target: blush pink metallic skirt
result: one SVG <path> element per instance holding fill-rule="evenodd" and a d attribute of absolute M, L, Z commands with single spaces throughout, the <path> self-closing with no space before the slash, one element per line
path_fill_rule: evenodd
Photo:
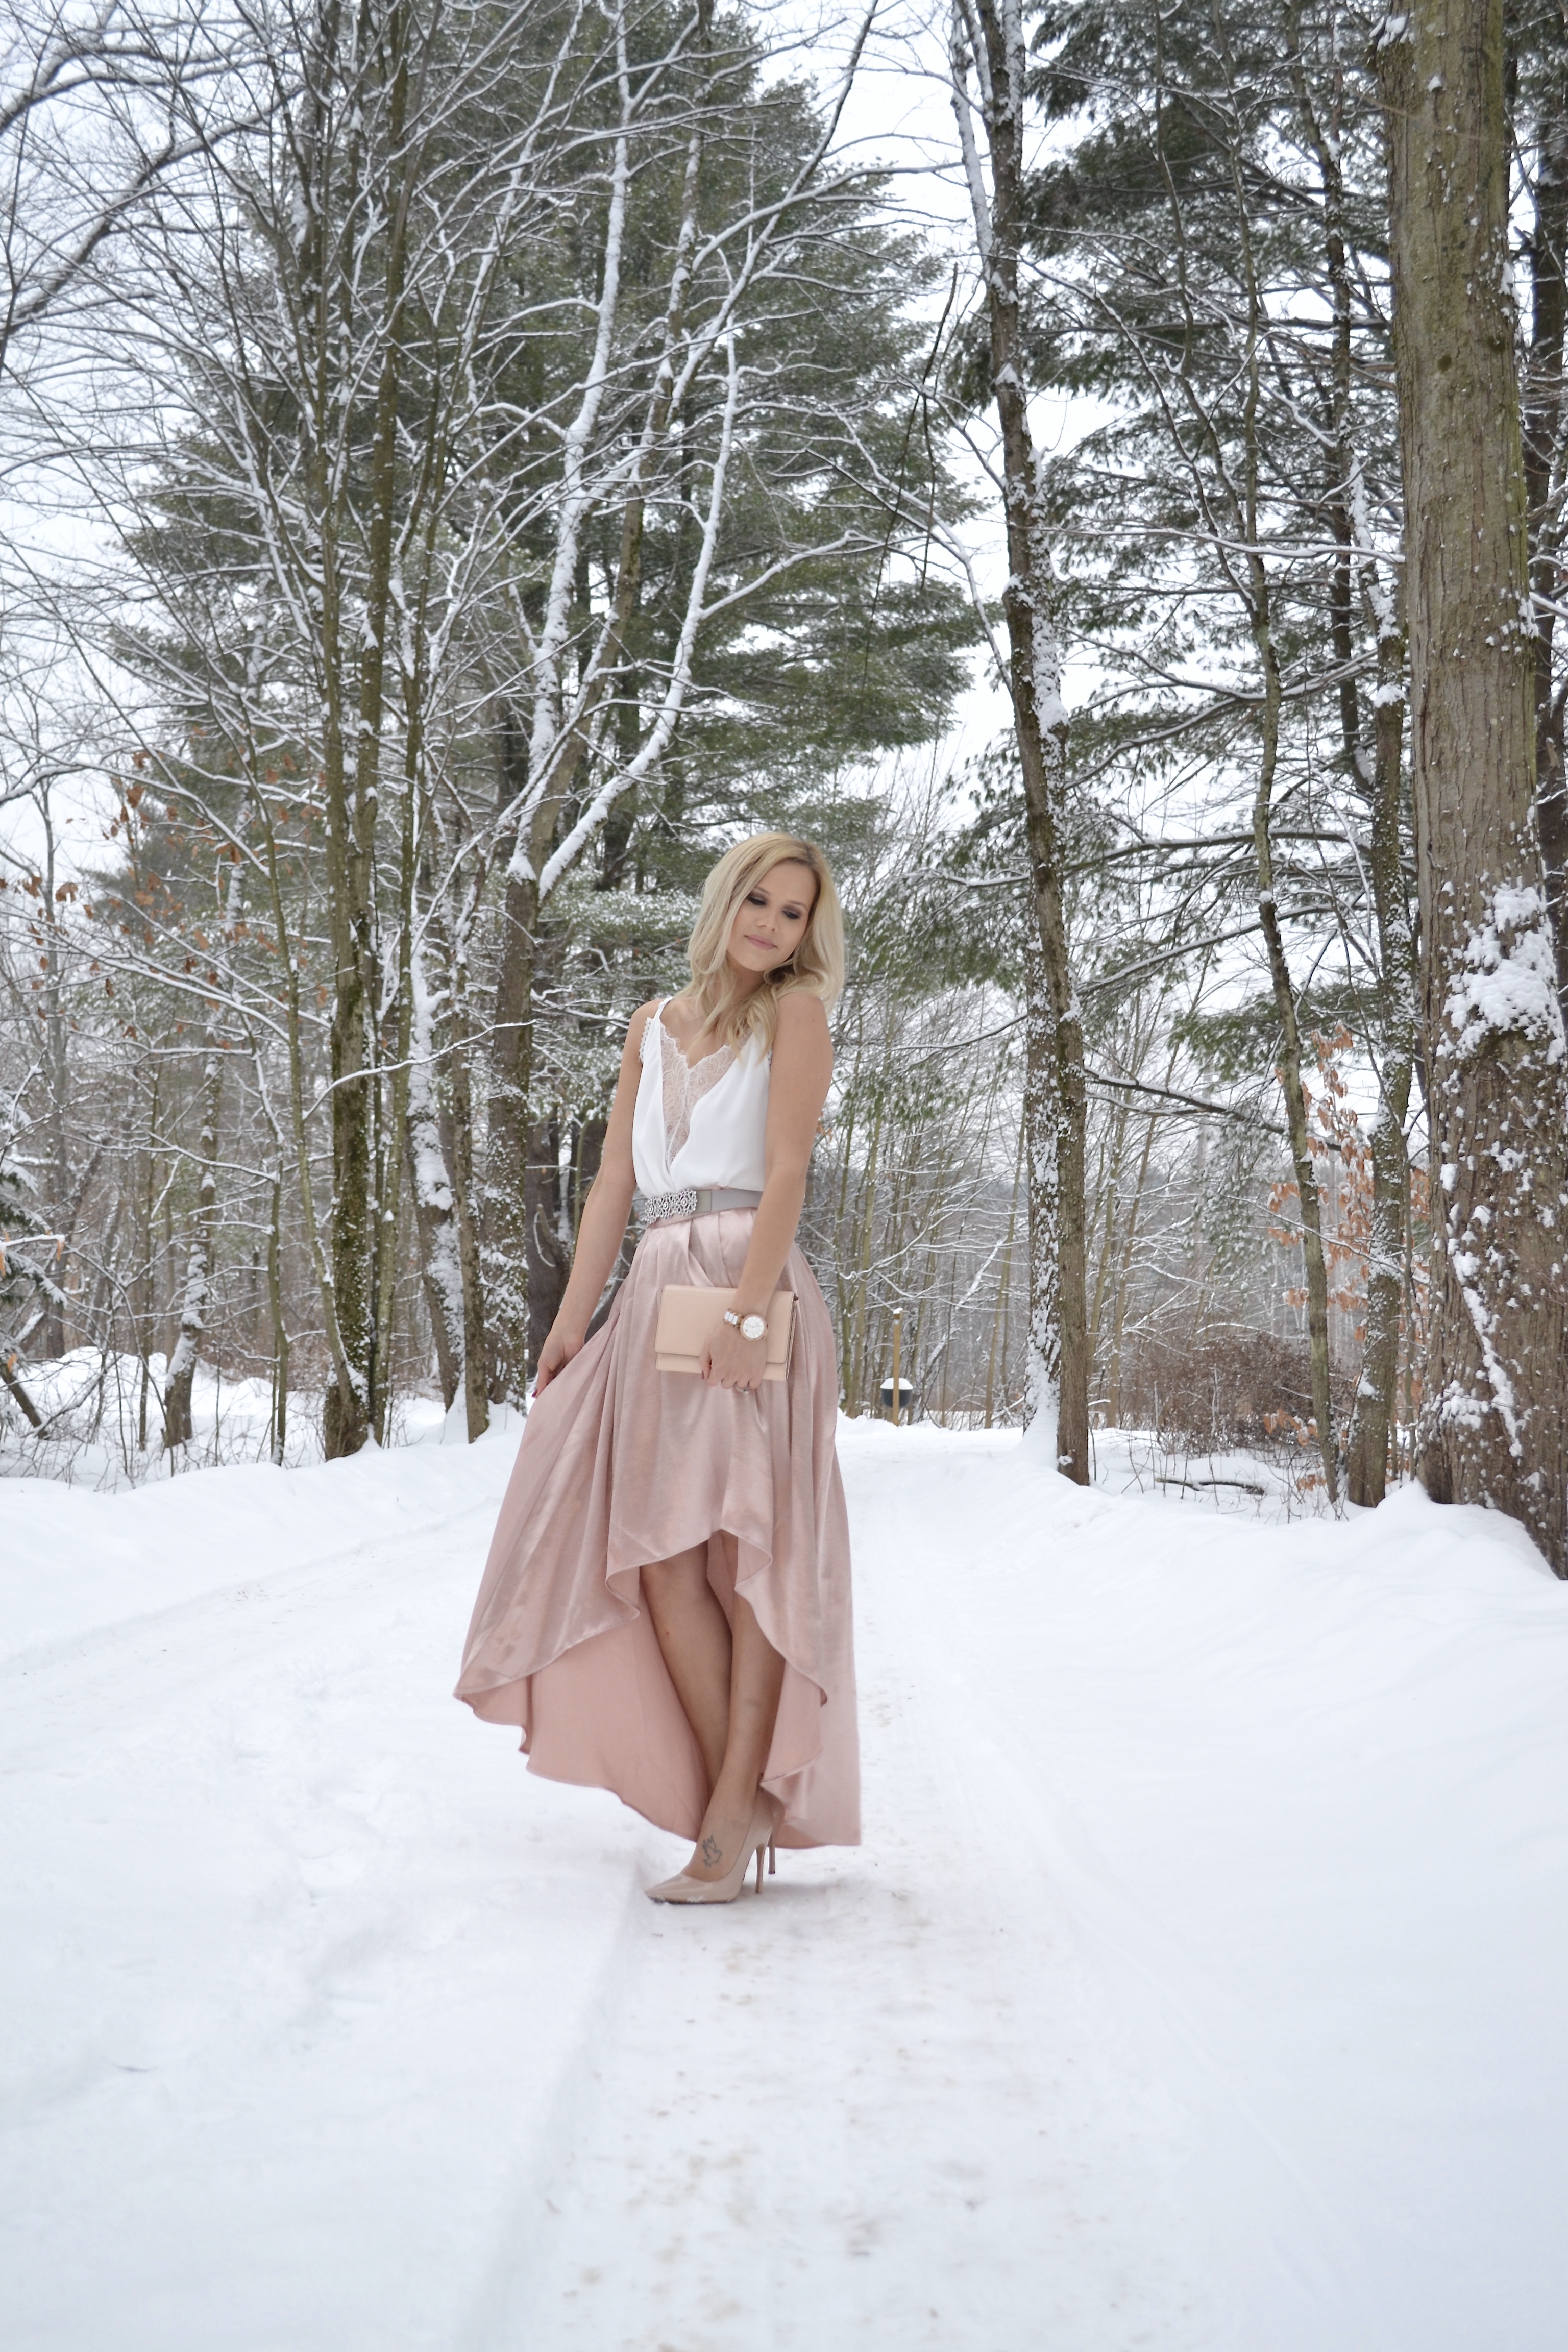
<path fill-rule="evenodd" d="M 785 1808 L 778 1843 L 795 1847 L 859 1843 L 858 1769 L 847 1522 L 835 1449 L 837 1380 L 831 1324 L 816 1282 L 796 1247 L 780 1280 L 797 1294 L 795 1342 L 788 1381 L 743 1394 L 654 1369 L 654 1337 L 659 1295 L 665 1284 L 733 1286 L 742 1267 L 755 1213 L 743 1209 L 656 1226 L 646 1234 L 605 1324 L 532 1405 L 502 1506 L 469 1631 L 457 1695 L 486 1719 L 520 1727 L 531 1769 L 558 1780 L 607 1788 L 659 1827 L 694 1838 L 708 1794 L 700 1754 L 640 1598 L 641 1566 L 706 1544 L 709 1579 L 728 1614 L 739 1591 L 786 1665 L 764 1786 Z M 724 1532 L 735 1538 L 738 1570 L 731 1582 Z"/>

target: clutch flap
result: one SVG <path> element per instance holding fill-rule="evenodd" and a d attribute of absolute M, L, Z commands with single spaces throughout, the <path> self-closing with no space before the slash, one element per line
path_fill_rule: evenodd
<path fill-rule="evenodd" d="M 656 1333 L 656 1363 L 658 1370 L 698 1374 L 701 1353 L 722 1326 L 724 1311 L 733 1308 L 735 1294 L 732 1289 L 668 1285 L 661 1291 Z M 763 1378 L 776 1381 L 786 1378 L 793 1342 L 795 1294 L 783 1289 L 774 1291 L 767 1310 L 767 1353 Z"/>

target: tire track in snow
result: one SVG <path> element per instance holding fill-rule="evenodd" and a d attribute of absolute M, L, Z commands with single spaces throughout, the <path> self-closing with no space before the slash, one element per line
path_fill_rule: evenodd
<path fill-rule="evenodd" d="M 447 1695 L 494 1498 L 468 1487 L 443 1512 L 310 1558 L 310 1513 L 301 1511 L 289 1569 L 101 1628 L 11 1685 L 0 1759 L 9 1780 L 0 1890 L 0 2000 L 8 2026 L 0 2084 L 0 2338 L 19 2352 L 110 2343 L 143 2352 L 447 2352 L 505 2211 L 535 2177 L 552 2102 L 635 1891 L 638 1827 L 586 1792 L 522 1783 L 504 1740 L 473 1727 Z M 141 1589 L 158 1589 L 152 1540 Z"/>
<path fill-rule="evenodd" d="M 1006 1770 L 956 1679 L 931 1675 L 929 1605 L 868 1481 L 852 1477 L 868 1843 L 857 1853 L 780 1855 L 779 1876 L 730 1907 L 631 1917 L 575 2074 L 548 2187 L 515 2215 L 465 2352 L 812 2352 L 851 2342 L 877 2352 L 1223 2352 L 1233 2339 L 1211 2296 L 1182 2188 L 1184 2120 L 1141 2075 L 1019 1823 Z"/>
<path fill-rule="evenodd" d="M 142 1612 L 0 1658 L 0 1691 L 7 1691 L 9 1713 L 0 1735 L 0 1772 L 20 1771 L 47 1761 L 58 1745 L 60 1718 L 90 1706 L 100 1735 L 156 1719 L 163 1705 L 197 1687 L 233 1678 L 248 1685 L 259 1666 L 312 1641 L 321 1612 L 366 1602 L 366 1628 L 374 1624 L 376 1601 L 440 1573 L 456 1529 L 462 1529 L 472 1549 L 495 1505 L 489 1497 L 389 1536 L 378 1534 L 310 1556 L 286 1570 L 254 1573 L 154 1610 Z"/>
<path fill-rule="evenodd" d="M 1235 2063 L 1234 2040 L 1201 2011 L 1183 1977 L 1181 1937 L 1124 1882 L 1044 1762 L 1038 1727 L 989 1691 L 983 1709 L 962 1662 L 976 1651 L 973 1617 L 961 1631 L 941 1627 L 930 1608 L 914 1612 L 910 1630 L 925 1688 L 964 1693 L 973 1720 L 990 1800 L 1015 1825 L 1015 1840 L 1054 1889 L 1060 1912 L 1092 1958 L 1139 2058 L 1181 2103 L 1203 2150 L 1194 2182 L 1207 2215 L 1194 2232 L 1223 2245 L 1223 2257 L 1209 2265 L 1214 2292 L 1225 2309 L 1226 2340 L 1274 2352 L 1307 2352 L 1354 2339 L 1357 2323 L 1343 2298 L 1342 2277 L 1353 2249 L 1320 2182 L 1264 2116 Z M 905 1498 L 897 1458 L 862 1464 L 862 1498 L 907 1561 L 947 1541 L 958 1558 L 977 1519 L 973 1457 L 951 1464 L 948 1492 L 923 1492 L 918 1518 Z M 1076 1578 L 1093 1571 L 1093 1523 L 1108 1512 L 1101 1496 L 1047 1490 L 1048 1514 L 1019 1565 L 1025 1577 L 1042 1571 L 1045 1544 L 1071 1547 L 1060 1566 Z M 1157 1713 L 1141 1727 L 1145 1763 L 1158 1757 L 1165 1728 Z M 1002 1643 L 1005 1629 L 994 1625 L 978 1646 Z M 1102 1646 L 1087 1660 L 1099 1671 L 1106 1661 Z"/>
<path fill-rule="evenodd" d="M 476 1530 L 495 1515 L 496 1500 L 487 1495 L 476 1502 L 443 1510 L 389 1535 L 380 1530 L 309 1555 L 287 1570 L 265 1569 L 237 1579 L 216 1575 L 209 1588 L 155 1609 L 142 1609 L 0 1655 L 0 1681 L 30 1679 L 59 1665 L 73 1668 L 143 1634 L 163 1634 L 190 1624 L 199 1624 L 238 1602 L 258 1600 L 286 1604 L 317 1597 L 323 1577 L 359 1560 L 374 1574 L 387 1559 L 418 1545 L 426 1560 L 444 1546 L 453 1529 L 473 1521 Z"/>

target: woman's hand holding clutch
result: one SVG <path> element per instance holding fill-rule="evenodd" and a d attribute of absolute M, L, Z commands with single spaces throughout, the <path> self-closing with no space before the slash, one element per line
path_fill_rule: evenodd
<path fill-rule="evenodd" d="M 722 1323 L 701 1353 L 700 1376 L 710 1384 L 752 1391 L 763 1384 L 767 1358 L 766 1336 L 752 1340 L 745 1339 L 738 1328 Z"/>

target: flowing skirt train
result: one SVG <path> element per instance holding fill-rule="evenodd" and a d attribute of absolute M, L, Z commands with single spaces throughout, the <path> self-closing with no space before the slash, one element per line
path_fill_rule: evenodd
<path fill-rule="evenodd" d="M 847 1525 L 834 1444 L 837 1387 L 831 1324 L 817 1285 L 797 1247 L 781 1278 L 796 1295 L 796 1328 L 789 1379 L 744 1394 L 654 1369 L 654 1333 L 664 1285 L 733 1286 L 743 1265 L 755 1212 L 741 1210 L 655 1226 L 643 1238 L 605 1324 L 533 1404 L 506 1492 L 468 1639 L 457 1695 L 486 1719 L 520 1727 L 531 1769 L 552 1779 L 605 1787 L 660 1827 L 694 1839 L 707 1799 L 701 1757 L 668 1673 L 639 1589 L 642 1565 L 706 1545 L 710 1580 L 728 1615 L 741 1592 L 786 1666 L 763 1786 L 784 1808 L 777 1843 L 795 1847 L 859 1843 L 858 1775 Z M 738 1566 L 732 1580 L 723 1533 L 734 1538 Z"/>

